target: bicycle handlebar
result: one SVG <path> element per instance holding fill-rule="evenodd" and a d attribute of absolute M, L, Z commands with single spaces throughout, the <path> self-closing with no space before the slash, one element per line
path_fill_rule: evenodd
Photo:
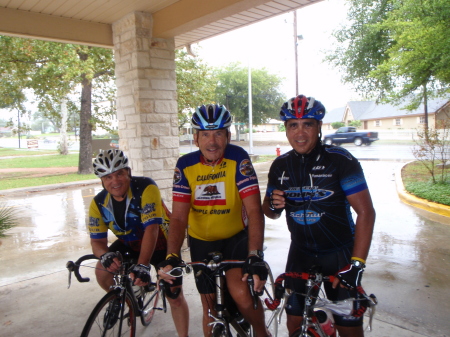
<path fill-rule="evenodd" d="M 282 274 L 278 276 L 275 282 L 275 297 L 272 302 L 269 298 L 265 298 L 265 303 L 268 309 L 273 311 L 280 305 L 281 299 L 285 293 L 285 289 L 282 284 L 284 280 L 288 278 L 293 279 L 312 280 L 318 283 L 320 283 L 324 281 L 332 283 L 336 277 L 332 275 L 328 276 L 324 276 L 320 273 L 308 273 L 288 272 Z M 366 301 L 366 305 L 361 305 L 361 308 L 351 313 L 353 317 L 359 317 L 363 315 L 368 305 L 373 307 L 373 306 L 377 305 L 377 300 L 375 294 L 367 295 L 361 285 L 355 288 L 357 292 L 363 299 L 363 301 Z"/>
<path fill-rule="evenodd" d="M 198 266 L 206 268 L 212 270 L 210 271 L 215 271 L 230 265 L 235 265 L 240 266 L 244 265 L 245 261 L 239 260 L 222 260 L 216 261 L 212 259 L 207 262 L 189 262 L 186 264 L 193 266 Z M 249 274 L 247 279 L 251 296 L 253 301 L 253 306 L 256 311 L 259 302 L 258 298 L 264 293 L 262 292 L 259 293 L 254 291 L 254 281 L 253 276 Z"/>
<path fill-rule="evenodd" d="M 97 259 L 100 259 L 93 254 L 89 254 L 81 257 L 75 262 L 69 260 L 66 264 L 66 268 L 68 269 L 69 273 L 69 281 L 68 288 L 70 288 L 71 282 L 71 272 L 73 272 L 79 282 L 89 282 L 91 278 L 87 277 L 85 278 L 80 275 L 79 268 L 82 262 L 93 259 L 99 260 Z"/>
<path fill-rule="evenodd" d="M 272 301 L 268 298 L 265 299 L 265 304 L 269 310 L 274 310 L 280 305 L 285 289 L 283 285 L 283 281 L 287 279 L 296 279 L 309 280 L 313 280 L 317 282 L 322 282 L 324 281 L 333 283 L 336 277 L 332 275 L 328 276 L 324 276 L 320 273 L 309 273 L 301 272 L 303 273 L 295 272 L 288 272 L 279 275 L 276 279 L 275 284 L 275 297 Z"/>

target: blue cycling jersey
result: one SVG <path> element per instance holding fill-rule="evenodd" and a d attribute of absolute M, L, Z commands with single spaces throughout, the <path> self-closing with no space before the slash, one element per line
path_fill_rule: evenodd
<path fill-rule="evenodd" d="M 336 252 L 353 245 L 355 224 L 353 220 L 347 196 L 367 189 L 367 184 L 360 163 L 346 150 L 340 147 L 332 146 L 325 146 L 319 143 L 308 155 L 301 155 L 292 150 L 276 159 L 270 167 L 268 185 L 266 195 L 270 196 L 274 189 L 285 191 L 286 205 L 285 211 L 288 227 L 291 233 L 292 244 L 297 245 L 302 252 L 313 255 L 322 255 Z"/>

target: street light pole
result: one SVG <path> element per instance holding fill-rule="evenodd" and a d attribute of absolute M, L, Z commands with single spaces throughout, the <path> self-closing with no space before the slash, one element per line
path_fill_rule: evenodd
<path fill-rule="evenodd" d="M 298 41 L 303 40 L 303 36 L 297 34 L 297 12 L 298 11 L 294 10 L 294 21 L 293 25 L 294 33 L 293 35 L 294 39 L 295 61 L 295 74 L 296 92 L 296 96 L 300 95 L 299 94 L 298 71 Z"/>
<path fill-rule="evenodd" d="M 295 64 L 295 71 L 296 95 L 297 96 L 299 95 L 298 76 L 298 51 L 297 32 L 297 12 L 298 11 L 294 10 L 294 21 L 293 26 L 294 32 L 294 36 Z"/>

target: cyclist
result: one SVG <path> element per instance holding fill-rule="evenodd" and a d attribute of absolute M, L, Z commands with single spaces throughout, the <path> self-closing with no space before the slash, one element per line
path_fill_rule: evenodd
<path fill-rule="evenodd" d="M 173 211 L 168 240 L 168 255 L 166 261 L 160 265 L 159 275 L 170 281 L 175 279 L 165 273 L 178 264 L 180 260 L 178 253 L 185 237 L 185 231 L 187 227 L 190 252 L 192 261 L 202 261 L 208 258 L 208 253 L 218 251 L 222 253 L 224 259 L 246 260 L 243 268 L 231 268 L 226 271 L 226 279 L 229 291 L 240 311 L 255 330 L 255 336 L 268 336 L 264 321 L 264 315 L 262 304 L 254 311 L 246 276 L 250 273 L 254 275 L 256 292 L 262 290 L 268 273 L 263 264 L 263 256 L 262 251 L 264 231 L 264 217 L 261 210 L 260 193 L 257 177 L 248 154 L 240 147 L 230 144 L 231 135 L 229 130 L 232 120 L 230 113 L 223 105 L 208 104 L 197 107 L 192 117 L 192 125 L 195 131 L 194 140 L 199 150 L 183 156 L 178 161 L 175 169 L 173 191 Z M 206 271 L 202 271 L 201 275 L 196 278 L 196 285 L 201 297 L 203 309 L 203 329 L 205 337 L 210 335 L 212 327 L 207 325 L 211 320 L 208 314 L 208 310 L 215 314 L 214 306 L 215 300 L 215 284 Z"/>
<path fill-rule="evenodd" d="M 100 178 L 104 189 L 95 196 L 90 205 L 89 216 L 89 226 L 92 249 L 94 254 L 100 258 L 96 270 L 96 277 L 99 284 L 107 292 L 114 283 L 112 273 L 117 272 L 121 264 L 117 256 L 116 252 L 124 253 L 129 252 L 137 261 L 130 274 L 136 286 L 146 286 L 150 280 L 150 263 L 155 266 L 165 259 L 167 244 L 166 238 L 169 225 L 169 212 L 162 201 L 158 187 L 151 178 L 132 176 L 127 157 L 121 150 L 112 149 L 105 152 L 101 151 L 94 160 L 93 165 L 96 176 Z M 188 327 L 189 313 L 187 304 L 182 291 L 176 300 L 168 299 L 178 335 L 184 337 L 188 336 Z M 117 236 L 117 240 L 108 247 L 108 229 Z M 176 287 L 181 287 L 181 278 L 172 285 Z"/>
<path fill-rule="evenodd" d="M 321 134 L 322 119 L 325 114 L 325 107 L 312 97 L 300 95 L 284 103 L 279 112 L 286 128 L 286 136 L 293 149 L 285 154 L 276 158 L 270 169 L 267 189 L 263 204 L 264 214 L 273 219 L 279 218 L 282 211 L 286 210 L 286 221 L 291 234 L 291 243 L 285 271 L 306 272 L 313 266 L 322 266 L 322 273 L 329 275 L 337 274 L 335 283 L 326 287 L 327 297 L 333 300 L 344 299 L 357 296 L 355 288 L 361 284 L 361 279 L 371 242 L 375 218 L 375 214 L 370 195 L 362 169 L 358 161 L 346 150 L 340 147 L 322 145 Z M 302 319 L 304 296 L 291 296 L 286 309 L 287 315 L 287 326 L 290 334 L 300 326 Z M 335 322 L 340 336 L 363 336 L 362 318 L 335 316 Z M 299 293 L 304 289 L 304 281 L 295 281 L 287 286 Z M 356 212 L 356 223 L 352 218 L 350 207 Z"/>

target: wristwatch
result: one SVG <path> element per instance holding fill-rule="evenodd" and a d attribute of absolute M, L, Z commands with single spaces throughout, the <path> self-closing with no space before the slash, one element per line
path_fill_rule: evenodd
<path fill-rule="evenodd" d="M 249 251 L 248 255 L 251 256 L 256 256 L 262 259 L 264 258 L 264 254 L 263 251 L 259 250 L 253 250 Z"/>
<path fill-rule="evenodd" d="M 359 268 L 363 269 L 365 268 L 365 264 L 360 261 L 356 260 L 351 260 L 351 264 L 356 267 Z"/>

